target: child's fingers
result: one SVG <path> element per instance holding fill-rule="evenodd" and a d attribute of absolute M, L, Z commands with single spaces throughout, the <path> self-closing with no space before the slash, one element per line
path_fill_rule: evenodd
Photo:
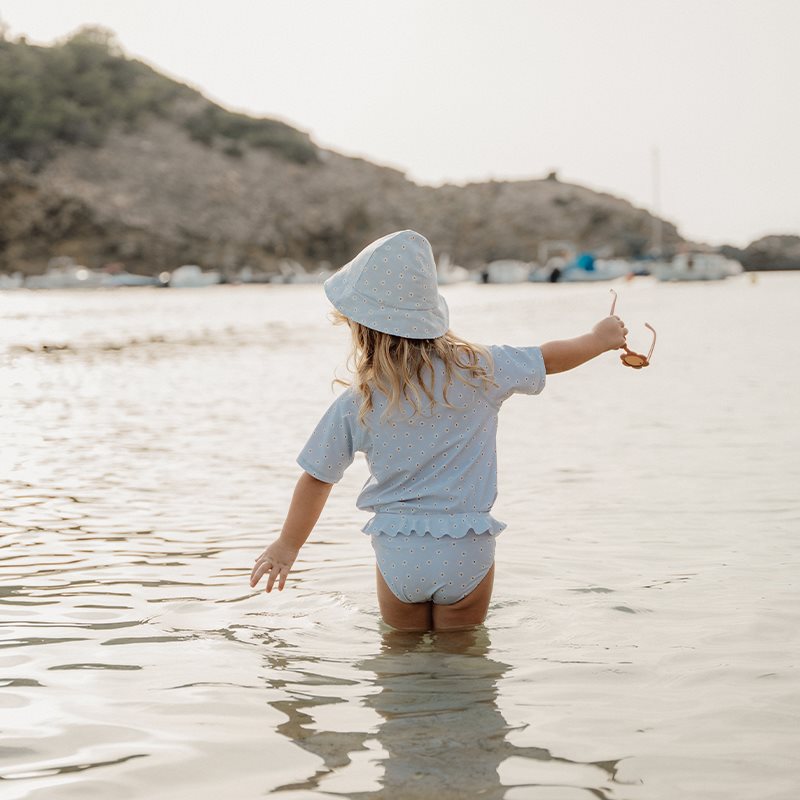
<path fill-rule="evenodd" d="M 290 569 L 290 565 L 284 564 L 275 564 L 265 560 L 253 568 L 250 580 L 250 585 L 254 587 L 259 581 L 264 574 L 269 573 L 265 590 L 267 592 L 271 592 L 276 581 L 278 581 L 278 589 L 283 590 Z"/>
<path fill-rule="evenodd" d="M 251 586 L 255 586 L 266 572 L 272 568 L 272 564 L 266 561 L 259 564 L 254 567 L 250 580 Z"/>
<path fill-rule="evenodd" d="M 250 574 L 254 576 L 261 566 L 267 561 L 268 561 L 268 557 L 263 553 L 257 558 Z"/>
<path fill-rule="evenodd" d="M 282 568 L 272 565 L 270 569 L 270 573 L 267 584 L 266 591 L 271 592 L 276 579 L 280 573 Z"/>

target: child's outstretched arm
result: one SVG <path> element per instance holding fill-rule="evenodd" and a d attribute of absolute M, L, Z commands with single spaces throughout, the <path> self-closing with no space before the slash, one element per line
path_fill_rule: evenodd
<path fill-rule="evenodd" d="M 254 588 L 262 576 L 269 572 L 266 591 L 270 593 L 277 578 L 279 580 L 278 589 L 283 590 L 286 579 L 300 549 L 312 531 L 325 505 L 333 485 L 319 480 L 304 471 L 297 482 L 286 518 L 280 536 L 258 556 L 250 577 L 250 586 Z"/>
<path fill-rule="evenodd" d="M 615 315 L 605 318 L 595 325 L 590 333 L 571 339 L 548 342 L 540 346 L 547 374 L 551 374 L 570 370 L 609 350 L 623 348 L 628 331 L 621 319 Z"/>

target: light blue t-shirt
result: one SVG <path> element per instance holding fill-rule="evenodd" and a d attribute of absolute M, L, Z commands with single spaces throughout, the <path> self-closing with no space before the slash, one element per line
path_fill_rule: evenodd
<path fill-rule="evenodd" d="M 496 440 L 498 412 L 503 402 L 514 393 L 537 394 L 544 388 L 546 372 L 540 347 L 489 346 L 495 365 L 494 379 L 499 385 L 485 390 L 479 380 L 465 373 L 465 377 L 477 387 L 466 385 L 453 375 L 446 399 L 458 409 L 437 403 L 431 412 L 428 399 L 421 391 L 422 412 L 412 415 L 413 407 L 404 397 L 401 402 L 405 415 L 394 413 L 384 422 L 379 421 L 388 401 L 381 391 L 373 391 L 373 409 L 366 415 L 366 427 L 357 420 L 362 399 L 355 388 L 349 386 L 329 406 L 296 459 L 305 471 L 324 482 L 337 483 L 359 451 L 364 453 L 371 473 L 356 501 L 357 508 L 374 513 L 361 530 L 366 534 L 430 533 L 434 536 L 464 537 L 470 530 L 498 535 L 507 525 L 489 514 L 497 496 L 497 461 Z M 444 363 L 436 358 L 435 398 L 440 401 L 444 378 Z"/>

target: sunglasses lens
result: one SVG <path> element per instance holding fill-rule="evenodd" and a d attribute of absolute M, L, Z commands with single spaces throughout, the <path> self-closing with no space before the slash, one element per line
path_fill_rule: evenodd
<path fill-rule="evenodd" d="M 646 363 L 646 359 L 642 356 L 637 354 L 627 354 L 622 356 L 622 360 L 625 365 L 633 367 L 641 367 Z"/>

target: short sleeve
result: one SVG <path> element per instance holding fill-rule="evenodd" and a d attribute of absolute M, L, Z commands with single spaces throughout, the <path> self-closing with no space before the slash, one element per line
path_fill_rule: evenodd
<path fill-rule="evenodd" d="M 330 483 L 336 483 L 341 479 L 348 466 L 353 462 L 356 449 L 356 412 L 350 392 L 346 390 L 334 400 L 319 421 L 296 459 L 301 468 L 319 480 Z"/>
<path fill-rule="evenodd" d="M 495 369 L 493 378 L 500 387 L 492 387 L 490 393 L 495 403 L 500 404 L 513 394 L 518 393 L 533 395 L 540 393 L 544 389 L 546 378 L 546 370 L 542 353 L 538 346 L 518 347 L 507 345 L 493 345 L 490 349 L 494 358 Z"/>

